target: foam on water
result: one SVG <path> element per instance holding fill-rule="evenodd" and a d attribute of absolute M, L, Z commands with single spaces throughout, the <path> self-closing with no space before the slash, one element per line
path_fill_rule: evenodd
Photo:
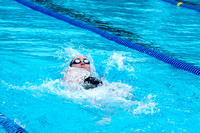
<path fill-rule="evenodd" d="M 85 107 L 90 108 L 97 108 L 101 110 L 110 111 L 112 111 L 109 113 L 114 113 L 123 110 L 133 115 L 142 114 L 152 114 L 159 111 L 160 110 L 156 108 L 157 103 L 155 103 L 155 97 L 150 94 L 146 97 L 140 97 L 134 96 L 134 89 L 133 87 L 126 84 L 113 82 L 114 83 L 109 83 L 108 81 L 104 80 L 104 84 L 102 87 L 98 87 L 94 89 L 88 90 L 83 89 L 82 86 L 77 85 L 77 90 L 73 91 L 66 85 L 64 83 L 61 79 L 46 81 L 42 84 L 37 86 L 38 85 L 31 85 L 30 83 L 26 83 L 23 87 L 18 86 L 14 86 L 7 84 L 11 89 L 29 90 L 33 91 L 33 95 L 36 97 L 40 98 L 41 94 L 57 95 L 62 97 L 77 104 L 80 104 Z M 37 94 L 34 93 L 37 91 Z M 6 84 L 5 81 L 4 84 Z"/>

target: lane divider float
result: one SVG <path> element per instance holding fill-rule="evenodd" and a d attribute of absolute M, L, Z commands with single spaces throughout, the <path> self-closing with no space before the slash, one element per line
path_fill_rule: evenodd
<path fill-rule="evenodd" d="M 176 6 L 179 6 L 184 3 L 180 2 L 176 4 L 178 5 Z"/>
<path fill-rule="evenodd" d="M 120 37 L 114 35 L 99 29 L 83 23 L 71 18 L 52 11 L 45 8 L 37 5 L 33 3 L 29 2 L 25 0 L 13 0 L 15 1 L 34 10 L 55 18 L 61 20 L 77 27 L 91 31 L 107 39 L 130 48 L 146 54 L 151 56 L 166 63 L 171 65 L 177 68 L 182 69 L 197 75 L 200 75 L 200 68 L 197 67 L 181 61 L 166 55 L 158 52 L 151 49 L 138 44 L 132 42 Z"/>
<path fill-rule="evenodd" d="M 20 126 L 13 121 L 8 118 L 2 114 L 0 112 L 0 125 L 5 129 L 7 133 L 28 133 L 25 129 Z"/>
<path fill-rule="evenodd" d="M 172 4 L 183 7 L 194 10 L 200 12 L 200 7 L 188 4 L 183 2 L 172 0 L 161 0 Z"/>

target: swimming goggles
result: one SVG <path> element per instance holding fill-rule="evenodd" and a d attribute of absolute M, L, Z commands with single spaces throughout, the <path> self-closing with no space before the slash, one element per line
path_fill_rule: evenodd
<path fill-rule="evenodd" d="M 80 64 L 82 61 L 80 59 L 76 59 L 71 63 L 74 64 Z M 90 61 L 88 59 L 84 59 L 83 62 L 86 64 L 90 64 Z"/>

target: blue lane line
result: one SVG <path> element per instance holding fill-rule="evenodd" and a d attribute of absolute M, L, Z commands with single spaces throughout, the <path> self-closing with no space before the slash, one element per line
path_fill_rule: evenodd
<path fill-rule="evenodd" d="M 161 0 L 172 4 L 183 7 L 190 9 L 195 10 L 199 12 L 200 12 L 200 7 L 195 6 L 187 4 L 186 3 L 173 0 Z"/>
<path fill-rule="evenodd" d="M 2 125 L 2 127 L 7 131 L 5 132 L 12 133 L 28 133 L 28 132 L 13 121 L 8 118 L 2 114 L 0 112 L 0 125 Z"/>
<path fill-rule="evenodd" d="M 146 47 L 140 45 L 129 41 L 120 37 L 114 35 L 106 32 L 102 30 L 96 28 L 85 24 L 83 23 L 63 15 L 57 13 L 32 3 L 25 0 L 13 0 L 24 5 L 34 10 L 38 11 L 42 13 L 58 19 L 66 22 L 77 27 L 83 28 L 93 32 L 109 40 L 113 41 L 117 43 L 133 49 L 143 53 L 147 54 L 160 60 L 173 66 L 177 68 L 182 69 L 195 74 L 198 75 L 200 75 L 200 68 L 193 66 L 184 62 L 178 60 L 171 57 L 158 52 Z"/>

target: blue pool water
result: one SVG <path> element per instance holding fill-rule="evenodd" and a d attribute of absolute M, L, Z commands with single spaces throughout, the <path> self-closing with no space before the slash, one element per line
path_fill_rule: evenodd
<path fill-rule="evenodd" d="M 199 111 L 200 107 L 200 89 L 199 91 L 200 77 L 190 73 L 173 67 L 149 56 L 107 40 L 89 31 L 81 29 L 34 11 L 11 0 L 1 1 L 0 8 L 0 87 L 0 112 L 20 125 L 30 132 L 36 133 L 53 132 L 107 132 L 111 133 L 120 132 L 199 132 L 200 115 Z M 107 31 L 114 34 L 125 33 L 118 35 L 127 39 L 134 41 L 168 55 L 199 67 L 200 65 L 199 59 L 200 47 L 199 49 L 200 16 L 199 12 L 174 6 L 158 0 L 154 1 L 139 1 L 131 2 L 126 0 L 112 1 L 97 1 L 93 0 L 87 1 L 76 0 L 70 1 L 58 1 L 54 0 L 53 3 L 61 6 L 71 11 L 76 14 L 84 14 L 79 20 L 99 28 L 108 27 Z M 62 80 L 65 70 L 72 58 L 80 54 L 88 57 L 92 64 L 92 72 L 99 77 L 105 76 L 104 82 L 104 86 L 93 90 L 82 90 L 71 92 L 63 84 Z M 84 18 L 90 18 L 89 22 Z M 113 31 L 109 29 L 119 29 Z M 1 128 L 0 132 L 5 132 Z M 46 6 L 47 3 L 41 5 Z"/>

